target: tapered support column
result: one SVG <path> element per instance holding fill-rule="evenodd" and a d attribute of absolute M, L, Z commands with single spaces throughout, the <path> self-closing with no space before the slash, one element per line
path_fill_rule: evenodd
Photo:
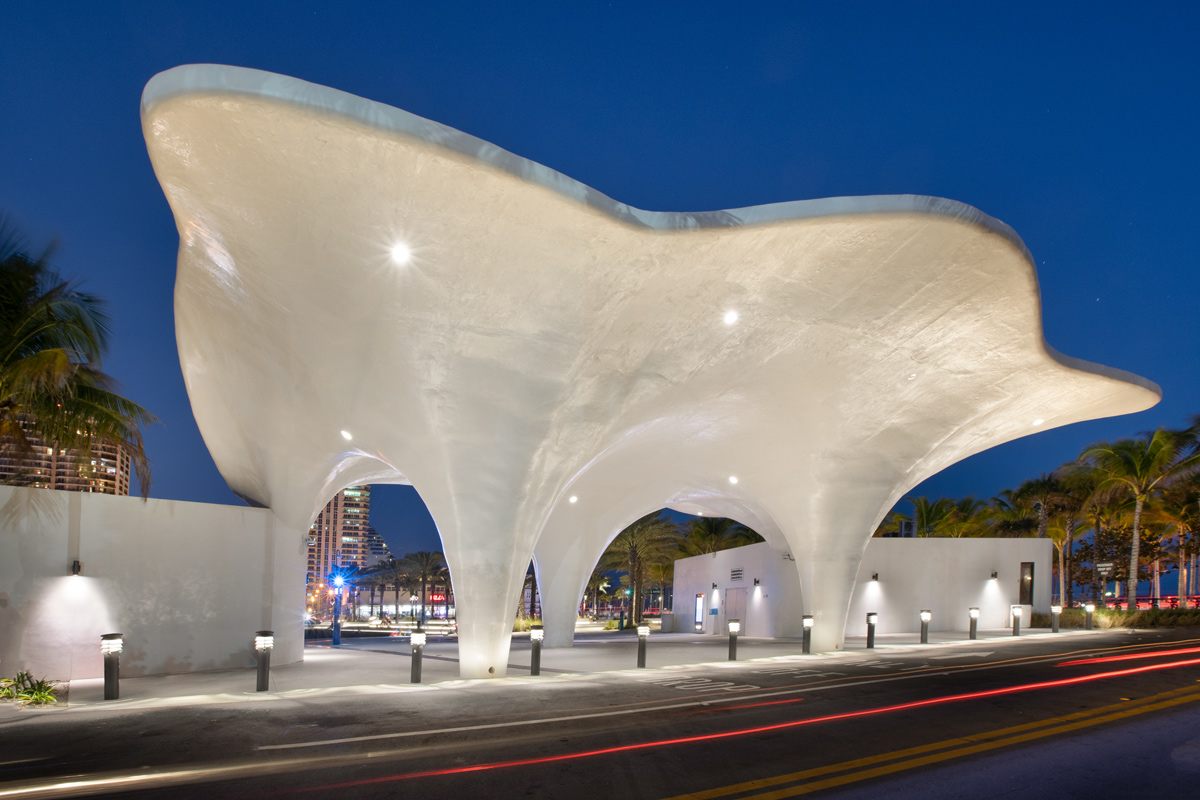
<path fill-rule="evenodd" d="M 806 612 L 813 617 L 811 633 L 811 649 L 814 654 L 843 649 L 846 624 L 850 601 L 861 556 L 861 548 L 835 559 L 822 558 L 818 555 L 806 564 L 798 564 Z"/>
<path fill-rule="evenodd" d="M 583 588 L 596 565 L 599 553 L 563 536 L 545 536 L 535 547 L 534 556 L 542 605 L 542 619 L 545 631 L 544 646 L 549 647 L 569 647 L 573 646 L 575 627 Z M 603 550 L 603 544 L 598 544 L 599 549 Z"/>
<path fill-rule="evenodd" d="M 455 555 L 447 551 L 451 564 L 457 612 L 460 676 L 469 679 L 476 678 L 503 677 L 506 672 L 517 602 L 528 563 L 528 555 L 490 563 L 473 551 Z"/>

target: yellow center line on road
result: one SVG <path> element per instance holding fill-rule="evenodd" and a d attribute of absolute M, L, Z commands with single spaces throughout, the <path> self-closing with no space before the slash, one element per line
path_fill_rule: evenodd
<path fill-rule="evenodd" d="M 1142 698 L 1044 720 L 966 736 L 801 771 L 673 797 L 668 800 L 711 800 L 736 796 L 741 800 L 779 800 L 856 782 L 1059 734 L 1200 700 L 1200 687 L 1190 686 Z M 827 779 L 753 795 L 746 793 L 833 774 Z"/>

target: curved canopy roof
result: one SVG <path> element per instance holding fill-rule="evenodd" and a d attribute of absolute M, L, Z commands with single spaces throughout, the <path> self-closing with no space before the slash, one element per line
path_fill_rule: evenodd
<path fill-rule="evenodd" d="M 1043 341 L 1037 279 L 1030 255 L 1011 228 L 960 202 L 919 196 L 833 198 L 700 213 L 649 212 L 621 204 L 565 176 L 453 129 L 358 97 L 272 73 L 198 64 L 162 72 L 145 89 L 141 114 L 149 153 L 180 230 L 175 322 L 182 366 L 196 419 L 217 466 L 234 491 L 304 528 L 333 493 L 355 482 L 412 482 L 438 523 L 456 580 L 465 569 L 514 588 L 538 536 L 578 537 L 580 513 L 626 520 L 669 502 L 684 510 L 700 509 L 706 497 L 735 499 L 775 522 L 794 548 L 814 547 L 836 527 L 861 550 L 875 520 L 917 482 L 970 454 L 1041 429 L 1148 408 L 1160 398 L 1156 386 L 1131 374 L 1062 356 Z"/>

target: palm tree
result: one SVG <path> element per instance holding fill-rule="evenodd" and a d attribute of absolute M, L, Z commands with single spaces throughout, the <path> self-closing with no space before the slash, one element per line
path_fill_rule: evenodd
<path fill-rule="evenodd" d="M 1073 464 L 1067 464 L 1059 468 L 1056 472 L 1060 485 L 1058 496 L 1065 539 L 1063 556 L 1060 560 L 1060 601 L 1069 607 L 1073 605 L 1074 585 L 1072 574 L 1074 567 L 1074 552 L 1076 531 L 1080 522 L 1092 512 L 1093 496 L 1099 479 L 1096 472 L 1090 469 L 1082 469 Z M 1066 597 L 1061 593 L 1065 587 Z"/>
<path fill-rule="evenodd" d="M 394 590 L 394 617 L 399 619 L 400 593 L 402 588 L 406 589 L 410 586 L 409 565 L 404 561 L 391 557 L 385 562 L 380 572 L 387 584 L 391 585 Z"/>
<path fill-rule="evenodd" d="M 593 597 L 592 610 L 593 616 L 598 616 L 598 597 L 600 593 L 606 593 L 610 587 L 608 576 L 599 569 L 595 569 L 589 578 L 584 591 L 584 599 L 586 605 L 586 599 L 589 594 Z"/>
<path fill-rule="evenodd" d="M 723 550 L 763 541 L 762 537 L 749 528 L 732 519 L 716 517 L 698 517 L 689 522 L 682 531 L 683 539 L 679 551 L 684 557 L 710 554 Z"/>
<path fill-rule="evenodd" d="M 953 538 L 976 537 L 986 535 L 991 519 L 990 509 L 988 503 L 982 500 L 977 500 L 972 496 L 968 496 L 956 501 L 951 501 L 951 510 L 941 526 L 940 535 Z"/>
<path fill-rule="evenodd" d="M 1169 487 L 1149 511 L 1151 519 L 1165 526 L 1168 535 L 1173 533 L 1176 538 L 1179 572 L 1178 594 L 1183 598 L 1192 594 L 1192 584 L 1195 580 L 1195 570 L 1191 567 L 1195 556 L 1193 538 L 1200 529 L 1200 482 L 1193 479 Z"/>
<path fill-rule="evenodd" d="M 992 531 L 1005 536 L 1027 536 L 1037 528 L 1037 514 L 1032 504 L 1027 498 L 1019 496 L 1012 490 L 1003 490 L 998 497 L 992 497 L 990 513 L 992 520 Z"/>
<path fill-rule="evenodd" d="M 1173 482 L 1195 474 L 1200 468 L 1200 450 L 1196 449 L 1194 435 L 1161 429 L 1137 439 L 1125 439 L 1113 443 L 1099 442 L 1087 448 L 1078 460 L 1099 469 L 1103 477 L 1097 490 L 1098 495 L 1111 497 L 1132 496 L 1135 502 L 1127 595 L 1130 609 L 1136 609 L 1142 511 L 1147 500 L 1160 492 Z"/>
<path fill-rule="evenodd" d="M 954 503 L 944 497 L 931 502 L 925 495 L 918 497 L 906 497 L 905 499 L 913 504 L 914 508 L 912 517 L 901 514 L 894 515 L 897 520 L 911 520 L 915 522 L 916 536 L 921 537 L 933 535 L 939 527 L 951 520 L 954 513 Z"/>
<path fill-rule="evenodd" d="M 677 526 L 660 511 L 639 519 L 619 533 L 602 555 L 600 561 L 600 569 L 626 569 L 633 599 L 632 610 L 634 624 L 640 623 L 642 619 L 641 603 L 637 601 L 641 595 L 647 569 L 653 564 L 672 561 L 678 548 L 679 534 Z"/>
<path fill-rule="evenodd" d="M 157 421 L 147 410 L 114 392 L 115 381 L 101 370 L 101 359 L 108 345 L 109 321 L 102 301 L 57 276 L 49 267 L 46 256 L 30 257 L 12 228 L 0 218 L 0 449 L 19 459 L 32 453 L 31 435 L 46 445 L 75 451 L 81 464 L 88 464 L 94 443 L 105 442 L 124 446 L 129 454 L 144 497 L 148 496 L 151 475 L 141 436 L 141 427 Z"/>
<path fill-rule="evenodd" d="M 418 551 L 418 552 L 406 554 L 404 560 L 410 566 L 410 576 L 414 582 L 419 581 L 421 589 L 421 624 L 425 623 L 425 607 L 427 600 L 427 586 L 431 580 L 437 578 L 446 568 L 443 553 L 431 551 Z"/>
<path fill-rule="evenodd" d="M 1049 519 L 1055 509 L 1062 486 L 1060 482 L 1055 476 L 1044 473 L 1038 477 L 1024 481 L 1017 489 L 1014 496 L 1028 501 L 1037 510 L 1037 538 L 1046 538 Z"/>

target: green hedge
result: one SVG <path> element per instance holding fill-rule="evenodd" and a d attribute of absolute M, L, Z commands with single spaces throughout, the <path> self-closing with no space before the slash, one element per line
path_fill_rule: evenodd
<path fill-rule="evenodd" d="M 1124 628 L 1191 627 L 1200 627 L 1200 610 L 1192 609 L 1153 609 L 1129 611 L 1125 610 L 1114 610 L 1098 607 L 1093 614 L 1093 627 L 1099 629 Z M 1084 628 L 1086 612 L 1080 608 L 1063 609 L 1059 627 L 1080 629 Z M 1049 628 L 1051 624 L 1050 614 L 1034 614 L 1030 622 L 1031 627 Z"/>

